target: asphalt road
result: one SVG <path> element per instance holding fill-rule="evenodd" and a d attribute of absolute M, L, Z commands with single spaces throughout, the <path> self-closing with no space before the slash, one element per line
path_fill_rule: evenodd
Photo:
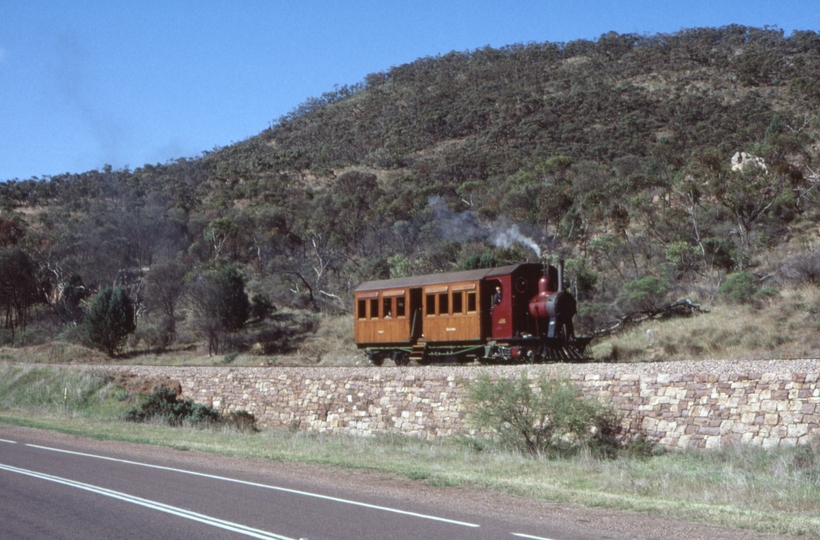
<path fill-rule="evenodd" d="M 242 467 L 236 468 L 232 460 L 217 457 L 192 460 L 185 459 L 185 451 L 170 459 L 166 450 L 154 457 L 141 446 L 117 444 L 117 452 L 102 451 L 98 442 L 76 438 L 66 441 L 42 440 L 33 432 L 14 432 L 12 437 L 0 440 L 0 539 L 78 539 L 101 538 L 155 539 L 159 538 L 190 539 L 229 538 L 371 540 L 439 539 L 468 540 L 510 538 L 565 540 L 608 538 L 612 536 L 581 534 L 550 526 L 548 518 L 535 527 L 531 519 L 517 520 L 514 514 L 502 517 L 452 510 L 438 503 L 361 493 L 344 482 L 318 489 L 315 483 Z"/>

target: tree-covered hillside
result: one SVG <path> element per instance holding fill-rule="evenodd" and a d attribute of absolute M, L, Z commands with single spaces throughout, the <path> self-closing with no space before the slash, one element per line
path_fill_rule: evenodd
<path fill-rule="evenodd" d="M 648 36 L 607 34 L 594 41 L 514 45 L 419 59 L 308 100 L 254 138 L 194 158 L 129 170 L 104 170 L 0 183 L 0 305 L 5 316 L 2 343 L 27 344 L 56 338 L 83 339 L 82 322 L 94 292 L 120 284 L 137 304 L 137 332 L 151 348 L 202 338 L 215 350 L 244 349 L 261 342 L 267 352 L 287 347 L 282 328 L 269 325 L 247 338 L 247 321 L 263 321 L 276 306 L 336 314 L 348 311 L 352 291 L 362 280 L 501 264 L 543 257 L 564 259 L 582 307 L 581 328 L 587 332 L 607 327 L 628 313 L 652 310 L 682 296 L 697 302 L 759 302 L 799 283 L 820 284 L 818 246 L 820 163 L 820 34 L 731 26 Z M 316 327 L 307 321 L 295 333 Z"/>

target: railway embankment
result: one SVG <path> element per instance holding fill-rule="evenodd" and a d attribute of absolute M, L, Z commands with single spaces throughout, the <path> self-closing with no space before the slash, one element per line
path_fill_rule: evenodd
<path fill-rule="evenodd" d="M 485 371 L 492 377 L 518 377 L 523 370 L 532 379 L 542 374 L 572 380 L 585 395 L 597 398 L 619 410 L 625 427 L 669 448 L 712 448 L 739 443 L 769 446 L 805 443 L 820 430 L 820 360 L 799 360 L 658 362 L 642 364 L 556 364 L 527 366 L 317 367 L 70 366 L 79 369 L 102 369 L 134 388 L 165 384 L 174 386 L 185 397 L 224 411 L 245 410 L 254 414 L 262 426 L 367 436 L 378 433 L 397 433 L 432 438 L 469 433 L 468 413 L 464 400 L 467 384 Z"/>

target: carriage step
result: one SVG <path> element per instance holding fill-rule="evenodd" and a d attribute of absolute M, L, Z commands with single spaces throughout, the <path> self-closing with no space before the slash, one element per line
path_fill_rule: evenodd
<path fill-rule="evenodd" d="M 414 361 L 417 363 L 423 363 L 425 358 L 426 343 L 418 343 L 413 346 L 411 352 L 409 356 L 410 362 Z"/>

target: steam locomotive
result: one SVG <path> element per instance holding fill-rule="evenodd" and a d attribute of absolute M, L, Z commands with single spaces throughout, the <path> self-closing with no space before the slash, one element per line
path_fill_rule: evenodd
<path fill-rule="evenodd" d="M 576 313 L 576 299 L 564 288 L 562 263 L 557 267 L 535 263 L 521 263 L 510 266 L 364 282 L 354 292 L 354 331 L 357 348 L 364 349 L 372 364 L 380 365 L 389 358 L 397 365 L 408 365 L 411 361 L 421 364 L 436 362 L 532 363 L 551 361 L 583 361 L 587 359 L 586 348 L 591 339 L 574 336 L 573 319 Z"/>

